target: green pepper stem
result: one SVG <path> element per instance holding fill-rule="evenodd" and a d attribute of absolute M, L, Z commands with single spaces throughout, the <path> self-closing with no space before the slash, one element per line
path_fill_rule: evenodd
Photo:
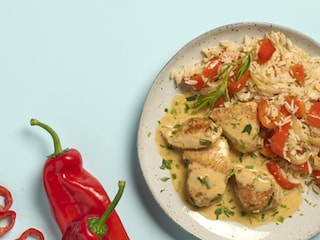
<path fill-rule="evenodd" d="M 53 129 L 49 126 L 48 125 L 41 122 L 36 119 L 31 119 L 30 121 L 30 125 L 33 126 L 38 126 L 42 128 L 48 132 L 52 137 L 54 145 L 54 153 L 49 156 L 52 157 L 56 157 L 62 154 L 64 151 L 61 146 L 60 140 L 57 134 L 54 129 Z"/>
<path fill-rule="evenodd" d="M 106 210 L 101 217 L 96 217 L 88 218 L 87 221 L 88 226 L 89 230 L 93 233 L 100 239 L 101 239 L 106 235 L 108 230 L 108 225 L 107 227 L 106 222 L 114 210 L 120 199 L 124 191 L 124 190 L 126 183 L 125 181 L 119 181 L 118 184 L 118 191 L 112 202 L 111 202 L 109 206 Z"/>
<path fill-rule="evenodd" d="M 100 218 L 98 222 L 98 225 L 104 225 L 107 220 L 117 205 L 123 194 L 126 183 L 125 181 L 121 181 L 121 179 L 118 183 L 118 191 L 116 195 L 111 203 L 107 209 L 104 213 Z"/>

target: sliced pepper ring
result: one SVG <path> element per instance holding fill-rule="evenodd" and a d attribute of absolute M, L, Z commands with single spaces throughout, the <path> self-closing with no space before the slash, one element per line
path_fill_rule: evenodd
<path fill-rule="evenodd" d="M 265 99 L 261 99 L 261 100 L 258 105 L 258 118 L 263 127 L 267 128 L 268 129 L 273 129 L 277 127 L 276 122 L 280 120 L 280 116 L 279 112 L 278 115 L 273 119 L 267 119 L 265 116 L 266 110 L 268 107 L 268 101 Z"/>
<path fill-rule="evenodd" d="M 30 229 L 25 230 L 18 239 L 15 240 L 24 240 L 31 236 L 38 237 L 39 240 L 43 240 L 45 239 L 43 233 L 37 229 L 33 228 L 28 228 Z"/>
<path fill-rule="evenodd" d="M 297 187 L 298 184 L 290 182 L 282 172 L 280 167 L 279 167 L 278 163 L 272 160 L 271 160 L 266 163 L 266 164 L 268 171 L 272 174 L 279 185 L 284 189 L 292 189 L 296 187 Z"/>
<path fill-rule="evenodd" d="M 4 199 L 4 206 L 0 205 L 0 214 L 8 211 L 12 205 L 13 201 L 12 196 L 9 190 L 3 186 L 0 185 L 0 197 L 1 195 Z"/>
<path fill-rule="evenodd" d="M 16 213 L 14 211 L 10 210 L 2 213 L 0 213 L 0 222 L 2 221 L 6 221 L 9 223 L 6 226 L 0 227 L 0 238 L 6 233 L 12 229 L 15 223 L 16 215 Z"/>

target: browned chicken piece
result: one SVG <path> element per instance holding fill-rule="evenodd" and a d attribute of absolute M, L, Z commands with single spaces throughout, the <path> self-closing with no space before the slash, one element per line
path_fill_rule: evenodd
<path fill-rule="evenodd" d="M 245 103 L 241 103 L 229 107 L 219 108 L 215 108 L 210 115 L 210 118 L 223 128 L 223 133 L 228 139 L 235 149 L 243 153 L 252 152 L 260 148 L 263 140 L 259 135 L 259 128 L 260 130 L 259 122 L 257 116 L 257 106 L 258 106 L 256 102 L 247 102 Z"/>
<path fill-rule="evenodd" d="M 281 187 L 277 184 L 272 176 L 266 173 L 261 171 L 257 171 L 250 169 L 243 168 L 239 168 L 235 170 L 235 190 L 240 201 L 243 207 L 243 210 L 254 213 L 258 213 L 270 209 L 272 209 L 280 205 L 282 197 L 282 192 Z"/>
<path fill-rule="evenodd" d="M 190 162 L 196 162 L 204 166 L 204 167 L 208 167 L 211 168 L 216 171 L 224 174 L 227 175 L 231 172 L 231 161 L 230 157 L 229 146 L 225 138 L 221 137 L 216 143 L 211 146 L 207 148 L 196 150 L 184 150 L 183 153 L 182 158 L 187 161 Z"/>
<path fill-rule="evenodd" d="M 231 171 L 231 163 L 228 143 L 225 138 L 220 138 L 215 144 L 207 148 L 198 150 L 184 150 L 183 155 L 183 159 L 189 162 L 186 185 L 187 192 L 193 205 L 200 207 L 208 206 L 214 203 L 215 201 L 220 199 L 225 192 L 229 175 Z"/>
<path fill-rule="evenodd" d="M 222 133 L 222 128 L 214 123 L 210 118 L 200 117 L 195 117 L 187 120 L 180 125 L 170 128 L 166 128 L 161 131 L 163 136 L 164 136 L 168 143 L 175 147 L 183 149 L 198 149 L 205 148 L 215 143 L 220 137 Z"/>
<path fill-rule="evenodd" d="M 227 184 L 226 179 L 226 175 L 216 171 L 214 169 L 202 166 L 200 163 L 195 162 L 189 164 L 188 171 L 188 175 L 186 183 L 186 189 L 189 196 L 189 199 L 192 204 L 198 207 L 205 207 L 210 205 L 221 198 L 224 193 L 226 189 Z"/>

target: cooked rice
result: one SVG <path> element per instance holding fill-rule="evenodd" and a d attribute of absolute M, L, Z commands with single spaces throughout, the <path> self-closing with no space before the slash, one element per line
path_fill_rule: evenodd
<path fill-rule="evenodd" d="M 276 49 L 271 59 L 264 64 L 259 64 L 257 60 L 258 47 L 258 42 L 262 38 L 253 38 L 248 36 L 244 36 L 244 41 L 240 44 L 227 40 L 220 42 L 220 46 L 215 46 L 207 47 L 202 50 L 203 57 L 202 61 L 185 66 L 180 69 L 173 70 L 170 77 L 175 80 L 177 84 L 189 79 L 195 74 L 199 74 L 207 65 L 212 57 L 217 56 L 225 63 L 234 61 L 253 49 L 252 60 L 250 65 L 251 79 L 244 88 L 238 93 L 233 95 L 229 102 L 223 103 L 226 106 L 239 102 L 254 101 L 259 102 L 262 98 L 267 99 L 269 104 L 267 116 L 276 118 L 277 111 L 285 102 L 285 97 L 292 97 L 298 99 L 304 103 L 307 111 L 311 108 L 312 102 L 320 100 L 320 57 L 312 57 L 308 55 L 300 48 L 294 44 L 282 32 L 269 32 L 265 37 L 269 38 L 273 43 Z M 306 157 L 315 167 L 320 169 L 319 146 L 311 144 L 300 136 L 291 128 L 285 148 L 285 158 L 290 162 L 297 162 Z M 316 138 L 320 136 L 320 129 L 310 125 L 304 118 L 298 119 L 303 134 Z M 303 64 L 305 73 L 305 83 L 301 84 L 293 77 L 290 67 L 296 64 Z M 290 113 L 294 114 L 298 109 L 292 104 L 286 103 L 285 107 Z M 291 121 L 291 117 L 289 116 L 280 120 L 277 124 L 279 127 Z M 216 84 L 210 84 L 207 91 L 215 90 Z M 295 160 L 292 156 L 296 156 Z"/>

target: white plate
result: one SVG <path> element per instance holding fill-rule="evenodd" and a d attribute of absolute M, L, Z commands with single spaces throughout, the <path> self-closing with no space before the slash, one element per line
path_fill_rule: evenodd
<path fill-rule="evenodd" d="M 275 31 L 280 31 L 287 35 L 293 43 L 305 50 L 308 54 L 320 56 L 320 45 L 316 42 L 308 37 L 298 32 L 278 25 L 263 23 L 237 23 L 235 24 L 227 25 L 210 31 L 196 38 L 184 46 L 165 66 L 156 78 L 146 98 L 141 116 L 138 137 L 138 151 L 141 168 L 145 179 L 155 199 L 167 215 L 188 232 L 197 237 L 204 240 L 215 239 L 234 239 L 238 240 L 263 239 L 289 239 L 293 240 L 298 239 L 309 239 L 320 232 L 320 221 L 318 221 L 320 214 L 320 198 L 314 194 L 308 193 L 308 201 L 318 204 L 318 207 L 314 207 L 304 202 L 301 211 L 296 213 L 292 218 L 286 219 L 284 223 L 277 225 L 273 223 L 252 229 L 236 223 L 217 220 L 208 220 L 198 213 L 191 210 L 186 207 L 174 189 L 170 181 L 164 182 L 159 179 L 169 174 L 159 168 L 162 162 L 162 159 L 158 152 L 154 137 L 158 119 L 159 121 L 164 113 L 164 109 L 170 106 L 172 99 L 180 90 L 176 88 L 173 80 L 169 80 L 170 71 L 184 65 L 201 59 L 200 51 L 204 47 L 219 44 L 220 41 L 228 39 L 238 42 L 242 42 L 244 35 L 262 37 L 266 32 Z M 159 191 L 164 188 L 166 191 Z"/>

